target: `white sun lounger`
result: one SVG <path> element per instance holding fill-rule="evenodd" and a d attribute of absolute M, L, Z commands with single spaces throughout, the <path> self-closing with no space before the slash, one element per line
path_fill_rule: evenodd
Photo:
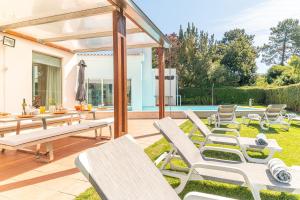
<path fill-rule="evenodd" d="M 284 120 L 283 112 L 286 107 L 286 105 L 284 104 L 272 104 L 274 105 L 269 105 L 266 109 L 262 118 L 260 122 L 260 125 L 263 130 L 269 130 L 269 127 L 272 125 L 280 125 L 284 126 L 285 130 L 289 131 L 290 124 Z"/>
<path fill-rule="evenodd" d="M 38 159 L 39 159 L 41 155 L 45 155 L 49 157 L 46 160 L 42 159 L 40 160 L 49 162 L 54 159 L 53 148 L 52 142 L 56 140 L 67 137 L 76 135 L 81 133 L 111 125 L 111 120 L 107 121 L 110 123 L 108 125 L 103 120 L 99 122 L 95 121 L 87 122 L 83 124 L 78 124 L 67 126 L 62 126 L 44 130 L 40 130 L 22 134 L 18 135 L 10 135 L 0 138 L 0 149 L 2 149 L 2 154 L 5 149 L 12 150 L 22 150 L 28 152 L 35 153 Z M 40 153 L 40 144 L 45 144 L 46 148 L 46 153 Z M 28 147 L 36 145 L 37 147 L 36 151 L 32 151 L 24 148 Z"/>
<path fill-rule="evenodd" d="M 246 186 L 250 189 L 255 200 L 260 200 L 260 195 L 259 190 L 266 189 L 284 192 L 300 193 L 300 172 L 290 168 L 290 172 L 292 176 L 292 181 L 288 184 L 279 183 L 272 177 L 268 169 L 267 165 L 254 163 L 247 163 L 240 151 L 233 149 L 230 150 L 218 147 L 203 147 L 199 150 L 171 118 L 165 118 L 156 122 L 155 125 L 169 142 L 172 146 L 171 151 L 167 154 L 162 154 L 165 158 L 161 167 L 161 171 L 165 175 L 178 178 L 180 179 L 180 185 L 175 189 L 178 193 L 182 191 L 186 184 L 190 180 L 212 180 L 245 186 Z M 207 150 L 214 150 L 234 153 L 239 156 L 240 156 L 241 162 L 227 161 L 204 157 L 203 152 Z M 185 171 L 189 173 L 179 172 L 180 168 L 176 168 L 177 171 L 170 170 L 166 170 L 166 165 L 170 163 L 173 158 L 179 158 L 183 160 L 188 167 Z M 170 169 L 174 168 L 173 164 Z"/>
<path fill-rule="evenodd" d="M 75 164 L 89 181 L 95 189 L 102 200 L 180 200 L 179 196 L 175 192 L 152 162 L 129 134 L 113 141 L 111 141 L 98 147 L 92 148 L 80 154 L 75 160 Z M 196 192 L 192 192 L 185 196 L 184 200 L 224 200 L 229 199 L 218 196 Z"/>
<path fill-rule="evenodd" d="M 288 121 L 290 124 L 294 122 L 297 122 L 298 125 L 300 125 L 300 116 L 296 115 L 298 114 L 291 113 L 293 114 L 287 114 Z"/>
<path fill-rule="evenodd" d="M 199 145 L 204 145 L 212 143 L 215 144 L 224 144 L 229 145 L 238 146 L 242 152 L 244 156 L 249 162 L 262 163 L 267 163 L 273 156 L 275 152 L 281 152 L 282 148 L 280 147 L 275 139 L 268 139 L 268 145 L 266 146 L 256 144 L 255 138 L 241 137 L 239 133 L 236 129 L 220 128 L 213 128 L 211 131 L 193 111 L 185 111 L 187 118 L 194 124 L 194 128 L 189 134 L 189 138 L 192 138 L 194 136 L 202 136 L 194 133 L 198 129 L 202 135 L 205 139 L 204 143 Z M 257 151 L 261 151 L 265 149 L 269 149 L 269 153 L 267 157 L 263 159 L 254 158 L 249 156 L 247 152 L 249 149 Z M 230 132 L 234 133 L 236 135 L 228 135 L 215 133 L 215 131 Z M 199 143 L 197 140 L 192 140 L 195 143 Z"/>
<path fill-rule="evenodd" d="M 220 127 L 222 125 L 226 125 L 230 124 L 237 125 L 238 129 L 240 129 L 240 124 L 236 119 L 236 114 L 235 114 L 237 107 L 236 105 L 219 105 L 217 114 L 216 115 L 216 120 L 215 127 Z"/>

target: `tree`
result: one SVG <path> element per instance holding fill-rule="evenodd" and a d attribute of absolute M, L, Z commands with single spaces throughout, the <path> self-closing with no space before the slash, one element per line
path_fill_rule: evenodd
<path fill-rule="evenodd" d="M 223 53 L 220 63 L 222 65 L 224 65 L 230 74 L 230 77 L 234 77 L 239 85 L 247 85 L 255 83 L 255 77 L 257 68 L 256 65 L 257 51 L 253 44 L 254 36 L 246 34 L 244 29 L 235 29 L 225 33 L 223 38 L 219 46 L 219 52 Z"/>
<path fill-rule="evenodd" d="M 266 80 L 266 76 L 264 75 L 258 75 L 255 82 L 255 86 L 262 87 L 267 87 L 268 85 L 267 81 Z"/>
<path fill-rule="evenodd" d="M 271 32 L 269 38 L 269 42 L 262 47 L 262 61 L 266 63 L 267 64 L 277 64 L 284 65 L 288 58 L 293 54 L 299 51 L 299 47 L 297 47 L 295 40 L 297 40 L 297 32 L 299 24 L 299 21 L 296 19 L 286 19 L 286 20 L 279 22 L 277 26 L 271 28 Z"/>
<path fill-rule="evenodd" d="M 208 86 L 209 82 L 208 72 L 215 58 L 216 44 L 215 40 L 213 35 L 209 36 L 209 34 L 203 31 L 199 32 L 197 28 L 192 24 L 188 24 L 187 28 L 185 31 L 180 27 L 178 39 L 179 40 L 178 55 L 178 60 L 177 71 L 180 77 L 179 82 L 179 87 L 199 87 Z"/>
<path fill-rule="evenodd" d="M 294 70 L 294 71 L 297 76 L 297 82 L 300 82 L 300 57 L 295 55 L 294 55 L 289 59 L 288 64 L 295 69 Z"/>
<path fill-rule="evenodd" d="M 224 33 L 224 36 L 222 40 L 221 39 L 221 43 L 225 44 L 229 44 L 239 38 L 244 38 L 249 41 L 253 42 L 254 38 L 254 35 L 250 35 L 246 34 L 245 30 L 243 29 L 234 29 Z"/>
<path fill-rule="evenodd" d="M 295 47 L 295 54 L 299 56 L 300 56 L 300 24 L 296 29 L 296 30 L 292 37 L 293 43 L 293 44 Z"/>
<path fill-rule="evenodd" d="M 267 76 L 267 82 L 270 84 L 272 84 L 280 86 L 286 85 L 293 84 L 297 82 L 297 78 L 295 74 L 294 73 L 293 67 L 289 66 L 274 65 L 276 66 L 272 66 L 268 71 Z"/>
<path fill-rule="evenodd" d="M 165 50 L 165 62 L 166 68 L 170 67 L 173 68 L 177 68 L 178 62 L 178 54 L 179 42 L 178 35 L 175 33 L 171 33 L 173 34 L 167 35 L 167 36 L 171 44 L 171 46 L 170 48 Z M 157 48 L 152 48 L 152 68 L 157 68 L 158 66 L 158 59 Z"/>

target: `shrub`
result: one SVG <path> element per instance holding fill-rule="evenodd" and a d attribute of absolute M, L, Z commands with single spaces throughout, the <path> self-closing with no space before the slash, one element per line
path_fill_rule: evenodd
<path fill-rule="evenodd" d="M 254 99 L 255 103 L 258 104 L 264 104 L 265 102 L 265 93 L 264 89 L 260 88 L 239 88 L 229 87 L 226 87 L 222 88 L 215 88 L 214 91 L 214 104 L 248 104 L 250 98 Z M 211 88 L 185 88 L 180 90 L 180 94 L 182 95 L 182 104 L 189 105 L 197 104 L 202 105 L 210 105 L 212 102 L 212 95 L 211 97 L 212 92 Z"/>
<path fill-rule="evenodd" d="M 248 104 L 250 98 L 254 100 L 254 104 L 264 105 L 273 104 L 287 104 L 287 108 L 294 111 L 300 111 L 300 84 L 294 84 L 294 85 L 279 87 L 272 88 L 252 87 L 242 87 L 236 88 L 232 87 L 216 88 L 214 90 L 214 105 L 223 104 Z M 211 88 L 184 88 L 179 91 L 182 97 L 182 105 L 209 105 L 212 103 L 211 96 L 212 92 Z"/>
<path fill-rule="evenodd" d="M 300 111 L 300 84 L 296 84 L 294 85 L 287 86 L 283 87 L 280 87 L 268 89 L 264 90 L 266 91 L 266 104 L 287 104 L 287 108 L 294 111 Z"/>

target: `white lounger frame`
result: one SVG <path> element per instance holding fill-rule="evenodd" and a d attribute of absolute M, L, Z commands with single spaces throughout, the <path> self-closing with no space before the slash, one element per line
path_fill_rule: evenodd
<path fill-rule="evenodd" d="M 214 128 L 210 130 L 211 134 L 206 135 L 205 137 L 204 134 L 199 135 L 194 133 L 198 130 L 202 133 L 202 131 L 200 130 L 189 116 L 189 111 L 185 112 L 185 115 L 186 113 L 188 119 L 192 121 L 194 128 L 189 132 L 188 136 L 193 142 L 194 143 L 200 145 L 200 147 L 209 144 L 219 144 L 232 145 L 225 142 L 217 142 L 219 143 L 214 142 L 211 138 L 217 138 L 215 137 L 227 139 L 229 138 L 232 139 L 236 141 L 236 146 L 239 147 L 244 156 L 249 162 L 258 163 L 262 163 L 262 164 L 266 163 L 271 159 L 272 159 L 275 153 L 281 151 L 281 149 L 278 149 L 266 146 L 262 146 L 260 147 L 258 146 L 254 148 L 254 147 L 246 145 L 242 145 L 239 140 L 240 135 L 238 130 L 234 129 L 226 128 Z M 250 157 L 246 150 L 249 150 L 258 152 L 262 152 L 265 148 L 266 149 L 270 152 L 269 153 L 267 157 L 263 159 L 261 159 Z M 204 138 L 204 142 L 202 143 L 196 140 L 191 139 L 194 137 L 200 137 Z M 229 132 L 233 133 L 233 135 L 229 135 L 214 133 L 217 131 L 225 132 Z"/>
<path fill-rule="evenodd" d="M 189 180 L 210 180 L 245 186 L 249 188 L 255 200 L 261 200 L 260 191 L 265 189 L 269 189 L 277 191 L 286 191 L 285 188 L 270 188 L 266 185 L 258 185 L 252 184 L 246 173 L 240 169 L 234 167 L 222 165 L 222 162 L 231 162 L 225 160 L 217 164 L 205 163 L 205 161 L 198 163 L 190 163 L 190 166 L 188 163 L 180 153 L 173 143 L 169 140 L 165 133 L 160 129 L 158 122 L 155 122 L 154 125 L 165 137 L 171 145 L 171 150 L 167 153 L 162 154 L 157 160 L 156 164 L 162 161 L 162 165 L 160 168 L 162 174 L 180 179 L 180 185 L 175 189 L 178 194 L 183 190 Z M 221 171 L 225 172 L 229 172 L 238 174 L 242 176 L 244 180 L 240 181 L 233 178 L 231 179 L 227 178 L 227 179 L 216 177 L 207 176 L 199 174 L 195 169 L 209 169 Z M 228 152 L 238 155 L 242 163 L 248 164 L 245 159 L 243 155 L 239 150 L 233 149 L 229 149 L 218 147 L 201 147 L 199 152 L 203 157 L 203 152 L 209 150 L 217 151 L 222 152 Z M 183 161 L 188 167 L 188 168 L 175 167 L 171 162 L 175 158 Z M 300 189 L 298 187 L 296 190 L 288 191 L 294 193 L 300 193 Z M 171 170 L 167 169 L 166 167 L 169 163 Z M 256 165 L 261 165 L 260 163 Z"/>
<path fill-rule="evenodd" d="M 284 116 L 282 114 L 283 111 L 286 107 L 286 105 L 269 105 L 264 113 L 264 114 L 260 122 L 260 127 L 264 130 L 269 130 L 270 126 L 273 125 L 282 125 L 286 131 L 288 131 L 290 127 L 290 123 L 284 121 Z M 277 116 L 271 118 L 271 117 L 268 116 L 270 115 L 269 110 L 272 109 L 272 106 L 277 106 L 277 107 L 281 106 L 281 112 L 280 110 L 277 114 Z"/>
<path fill-rule="evenodd" d="M 157 160 L 154 164 L 159 164 L 158 160 L 161 160 L 163 162 L 160 168 L 163 175 L 172 177 L 180 179 L 180 185 L 174 189 L 178 194 L 182 192 L 188 182 L 188 181 L 207 180 L 215 180 L 212 178 L 203 177 L 194 170 L 197 169 L 210 169 L 217 170 L 225 172 L 231 172 L 236 173 L 244 177 L 244 183 L 240 183 L 235 181 L 232 181 L 216 179 L 215 181 L 220 181 L 232 184 L 236 184 L 247 187 L 250 189 L 255 200 L 260 200 L 260 196 L 259 192 L 261 188 L 256 187 L 250 182 L 248 177 L 242 170 L 235 168 L 227 167 L 220 165 L 219 166 L 215 165 L 200 163 L 196 163 L 188 168 L 183 168 L 177 167 L 172 164 L 172 160 L 175 159 L 180 160 L 186 163 L 177 152 L 178 152 L 174 145 L 170 145 L 172 146 L 171 150 L 167 153 L 162 154 Z M 217 147 L 201 147 L 201 153 L 207 150 L 211 150 L 227 152 L 233 153 L 239 156 L 242 162 L 246 162 L 244 157 L 240 151 L 233 149 L 229 149 Z M 169 163 L 170 169 L 165 168 Z"/>
<path fill-rule="evenodd" d="M 231 106 L 233 107 L 233 112 L 229 113 L 232 115 L 230 120 L 225 120 L 225 119 L 221 117 L 220 112 L 219 112 L 222 106 L 227 106 L 227 105 L 221 105 L 218 107 L 218 111 L 216 115 L 215 127 L 218 128 L 220 128 L 221 125 L 227 125 L 231 124 L 236 125 L 238 130 L 240 130 L 241 126 L 241 124 L 237 121 L 236 116 L 236 112 L 235 114 L 237 106 L 235 105 Z M 231 105 L 228 105 L 228 107 L 229 106 Z"/>
<path fill-rule="evenodd" d="M 101 199 L 106 200 L 118 199 L 127 200 L 169 200 L 174 199 L 179 200 L 180 198 L 173 189 L 166 181 L 159 171 L 142 149 L 129 134 L 128 134 L 98 147 L 92 148 L 80 154 L 75 160 L 75 164 L 80 170 L 84 176 L 88 179 L 99 195 Z M 184 196 L 184 200 L 234 200 L 232 199 L 210 194 L 201 193 L 199 192 L 191 192 Z M 123 166 L 127 169 L 122 170 Z"/>

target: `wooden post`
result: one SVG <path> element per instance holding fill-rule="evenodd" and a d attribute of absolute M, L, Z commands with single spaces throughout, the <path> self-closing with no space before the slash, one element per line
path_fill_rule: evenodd
<path fill-rule="evenodd" d="M 114 138 L 117 138 L 127 133 L 127 102 L 128 102 L 127 97 L 127 61 L 126 56 L 127 58 L 126 47 L 126 19 L 122 11 L 114 10 L 113 13 L 113 44 L 114 66 Z"/>
<path fill-rule="evenodd" d="M 161 119 L 165 117 L 165 91 L 164 93 L 165 87 L 165 66 L 164 53 L 164 49 L 163 47 L 159 47 L 157 51 L 158 55 L 158 59 L 159 77 L 159 118 Z"/>

